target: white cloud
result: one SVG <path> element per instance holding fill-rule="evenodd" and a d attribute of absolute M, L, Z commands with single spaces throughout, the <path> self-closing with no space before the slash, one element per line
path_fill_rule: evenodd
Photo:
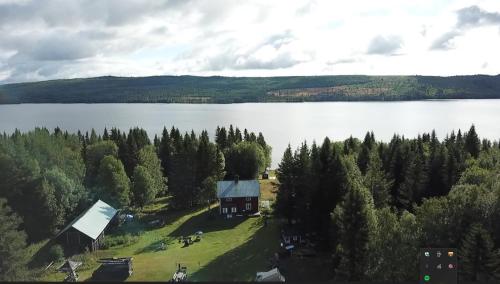
<path fill-rule="evenodd" d="M 97 76 L 105 75 L 132 76 L 173 74 L 249 76 L 344 74 L 416 74 L 443 75 L 483 73 L 490 74 L 500 73 L 500 62 L 496 59 L 500 44 L 500 3 L 496 0 L 425 0 L 417 1 L 385 0 L 378 1 L 280 0 L 275 1 L 257 0 L 247 1 L 215 0 L 159 0 L 155 1 L 83 0 L 66 1 L 60 0 L 0 0 L 0 83 L 59 78 Z"/>

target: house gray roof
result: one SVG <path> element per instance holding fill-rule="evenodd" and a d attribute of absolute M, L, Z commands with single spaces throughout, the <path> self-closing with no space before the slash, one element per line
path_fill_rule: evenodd
<path fill-rule="evenodd" d="M 217 181 L 217 198 L 226 198 L 247 197 L 260 197 L 260 183 L 256 180 L 240 180 L 236 183 L 233 179 L 229 181 Z"/>
<path fill-rule="evenodd" d="M 118 211 L 106 203 L 100 200 L 99 199 L 96 203 L 81 215 L 78 217 L 58 234 L 57 236 L 64 232 L 68 229 L 72 227 L 84 234 L 95 240 L 101 233 L 106 227 L 116 213 Z"/>

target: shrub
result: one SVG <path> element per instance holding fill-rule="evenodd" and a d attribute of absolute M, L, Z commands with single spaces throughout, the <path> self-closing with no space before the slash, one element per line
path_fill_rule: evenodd
<path fill-rule="evenodd" d="M 51 246 L 48 252 L 48 257 L 49 261 L 56 261 L 60 260 L 64 258 L 64 250 L 62 246 L 58 244 Z"/>

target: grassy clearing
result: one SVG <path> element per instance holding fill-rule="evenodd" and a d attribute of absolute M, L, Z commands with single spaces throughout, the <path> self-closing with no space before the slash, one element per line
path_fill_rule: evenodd
<path fill-rule="evenodd" d="M 263 271 L 269 269 L 267 261 L 278 248 L 279 244 L 278 240 L 279 232 L 277 224 L 270 221 L 267 226 L 263 225 L 261 218 L 236 218 L 229 220 L 225 220 L 218 217 L 210 218 L 208 209 L 201 209 L 193 211 L 183 211 L 168 213 L 167 224 L 160 228 L 148 228 L 147 223 L 141 220 L 150 216 L 146 214 L 141 218 L 123 226 L 106 238 L 120 238 L 124 233 L 138 236 L 138 240 L 134 243 L 114 246 L 108 249 L 73 257 L 84 261 L 84 265 L 78 272 L 81 280 L 89 280 L 94 270 L 98 268 L 97 259 L 112 256 L 121 257 L 130 256 L 134 257 L 134 273 L 127 281 L 165 281 L 170 279 L 176 269 L 178 263 L 187 266 L 190 280 L 195 281 L 219 280 L 224 281 L 246 281 L 253 280 L 257 271 Z M 177 241 L 177 237 L 190 235 L 199 230 L 204 232 L 202 240 L 187 247 Z M 58 265 L 54 265 L 51 269 L 41 275 L 38 280 L 51 281 L 62 281 L 65 275 L 54 271 Z M 156 203 L 142 211 L 151 213 L 159 211 L 163 208 Z M 158 250 L 162 241 L 167 244 L 167 250 Z M 217 215 L 218 207 L 211 210 Z"/>
<path fill-rule="evenodd" d="M 210 211 L 205 208 L 201 209 L 177 211 L 167 211 L 168 198 L 161 198 L 141 210 L 134 211 L 134 221 L 113 230 L 105 237 L 109 248 L 91 253 L 76 255 L 72 259 L 83 261 L 83 265 L 78 271 L 81 281 L 90 280 L 92 274 L 98 267 L 97 259 L 105 257 L 133 257 L 134 273 L 126 281 L 165 281 L 170 280 L 179 263 L 188 267 L 189 281 L 253 281 L 256 271 L 266 271 L 270 269 L 268 261 L 279 248 L 279 221 L 270 218 L 266 227 L 262 218 L 236 218 L 228 220 L 220 219 L 217 206 Z M 312 280 L 302 276 L 314 274 L 316 280 L 329 280 L 331 268 L 322 258 L 297 259 L 292 258 L 283 262 L 282 271 L 287 280 Z M 275 178 L 275 174 L 272 170 L 270 174 L 271 179 L 261 181 L 261 200 L 275 201 L 278 182 Z M 44 281 L 63 281 L 65 274 L 54 271 L 63 262 L 58 262 L 36 279 Z M 200 230 L 204 233 L 201 241 L 187 247 L 177 241 L 180 236 L 191 235 Z M 166 225 L 159 228 L 148 226 L 149 221 L 157 219 L 159 216 L 166 216 Z M 32 246 L 31 251 L 33 255 L 47 242 L 42 242 Z M 166 243 L 166 250 L 160 250 L 160 242 Z"/>
<path fill-rule="evenodd" d="M 269 173 L 269 179 L 261 179 L 259 180 L 261 188 L 261 200 L 267 200 L 271 201 L 271 203 L 275 201 L 276 199 L 276 193 L 278 189 L 279 182 L 278 181 L 275 177 L 276 177 L 275 172 L 274 170 L 270 170 Z"/>

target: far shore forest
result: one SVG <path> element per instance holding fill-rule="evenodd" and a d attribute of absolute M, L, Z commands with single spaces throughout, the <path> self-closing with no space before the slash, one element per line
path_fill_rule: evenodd
<path fill-rule="evenodd" d="M 376 141 L 375 133 L 369 132 L 362 139 L 351 137 L 343 141 L 334 141 L 327 137 L 320 143 L 304 141 L 297 149 L 287 148 L 276 170 L 277 184 L 276 199 L 272 207 L 272 218 L 282 220 L 300 230 L 317 236 L 317 250 L 326 253 L 332 280 L 412 281 L 418 279 L 418 252 L 421 247 L 458 247 L 460 279 L 472 281 L 500 280 L 500 272 L 500 147 L 498 141 L 480 140 L 473 125 L 468 131 L 451 131 L 441 142 L 433 131 L 410 139 L 396 134 L 389 142 Z M 136 127 L 125 133 L 118 129 L 105 129 L 103 133 L 69 133 L 58 128 L 50 130 L 41 127 L 25 133 L 18 131 L 0 136 L 0 280 L 35 280 L 27 250 L 30 245 L 51 237 L 99 198 L 117 208 L 132 208 L 140 210 L 159 201 L 169 204 L 166 214 L 209 207 L 215 200 L 216 181 L 226 179 L 256 179 L 271 163 L 271 145 L 267 144 L 262 133 L 256 134 L 231 126 L 218 128 L 213 142 L 206 131 L 181 133 L 177 128 L 164 129 L 162 135 L 151 140 L 145 130 Z M 64 253 L 56 245 L 46 257 L 61 258 Z M 279 243 L 278 233 L 275 242 Z"/>
<path fill-rule="evenodd" d="M 0 85 L 0 104 L 35 103 L 215 103 L 278 102 L 356 101 L 399 101 L 441 99 L 491 99 L 500 98 L 500 76 L 479 75 L 440 77 L 436 76 L 378 76 L 356 75 L 338 75 L 332 76 L 247 77 L 197 76 L 106 77 L 82 78 L 20 83 Z"/>

